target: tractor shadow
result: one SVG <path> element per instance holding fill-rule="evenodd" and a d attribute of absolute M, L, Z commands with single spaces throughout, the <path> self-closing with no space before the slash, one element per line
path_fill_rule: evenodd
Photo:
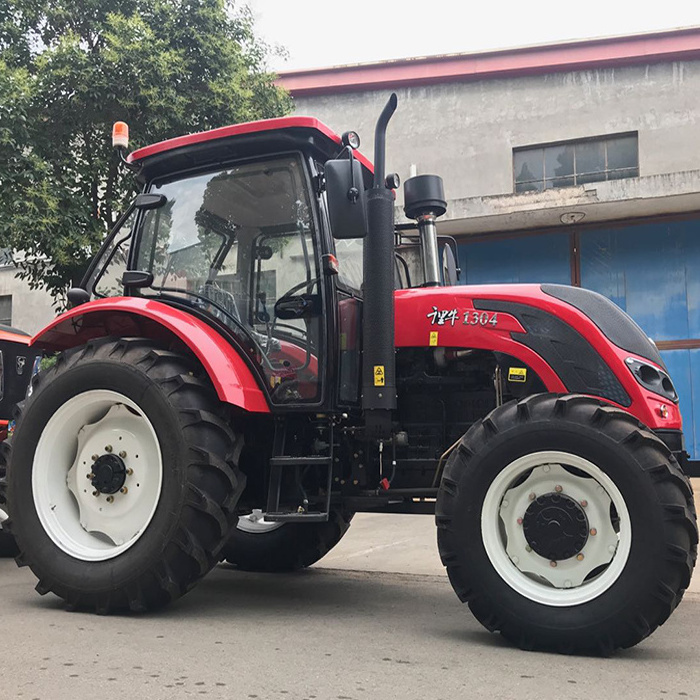
<path fill-rule="evenodd" d="M 323 568 L 312 568 L 293 573 L 265 574 L 244 572 L 226 564 L 218 566 L 187 595 L 162 611 L 151 613 L 114 615 L 135 629 L 142 625 L 166 631 L 174 626 L 225 625 L 232 629 L 255 626 L 262 634 L 275 635 L 279 629 L 297 629 L 312 632 L 315 626 L 360 627 L 372 634 L 384 634 L 389 627 L 398 639 L 420 638 L 423 642 L 454 650 L 461 648 L 476 653 L 494 653 L 519 664 L 528 657 L 570 658 L 544 652 L 524 652 L 511 645 L 499 635 L 487 632 L 472 616 L 467 606 L 458 601 L 446 577 L 442 576 L 371 572 Z M 585 665 L 638 663 L 695 662 L 694 646 L 682 643 L 673 632 L 674 619 L 646 641 L 632 649 L 620 650 L 609 659 L 597 657 L 572 657 Z M 64 606 L 55 596 L 32 597 L 24 600 L 27 607 L 59 610 Z M 685 614 L 694 620 L 694 630 L 700 625 L 700 600 L 690 600 L 684 604 Z"/>

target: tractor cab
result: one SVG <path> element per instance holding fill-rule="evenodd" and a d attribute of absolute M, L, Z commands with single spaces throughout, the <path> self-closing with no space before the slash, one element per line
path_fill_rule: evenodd
<path fill-rule="evenodd" d="M 359 340 L 359 302 L 362 285 L 362 238 L 333 241 L 329 227 L 325 193 L 321 191 L 325 162 L 345 150 L 339 138 L 314 119 L 288 118 L 237 126 L 168 141 L 134 152 L 129 158 L 144 189 L 120 220 L 88 272 L 82 286 L 94 298 L 128 295 L 160 300 L 207 320 L 228 338 L 253 369 L 273 405 L 321 405 L 327 398 L 327 376 L 332 374 L 328 359 L 340 353 L 341 400 L 351 403 L 358 401 L 359 354 L 355 345 Z M 353 159 L 362 179 L 371 177 L 371 165 L 357 152 Z"/>

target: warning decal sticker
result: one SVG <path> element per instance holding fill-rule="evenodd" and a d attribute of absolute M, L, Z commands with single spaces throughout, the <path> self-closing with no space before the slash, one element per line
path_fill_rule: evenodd
<path fill-rule="evenodd" d="M 374 386 L 379 387 L 385 386 L 385 369 L 383 365 L 375 365 L 374 368 Z"/>
<path fill-rule="evenodd" d="M 527 368 L 510 367 L 508 371 L 508 381 L 513 382 L 525 382 L 527 378 Z"/>

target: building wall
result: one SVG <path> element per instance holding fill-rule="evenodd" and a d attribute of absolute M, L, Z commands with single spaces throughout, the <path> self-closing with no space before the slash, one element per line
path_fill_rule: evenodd
<path fill-rule="evenodd" d="M 12 295 L 12 310 L 11 325 L 32 335 L 46 325 L 56 314 L 52 306 L 51 296 L 43 290 L 32 290 L 26 282 L 15 277 L 16 269 L 10 266 L 0 267 L 0 297 Z"/>
<path fill-rule="evenodd" d="M 700 110 L 700 60 L 601 69 L 512 78 L 449 83 L 396 89 L 400 105 L 389 126 L 387 168 L 406 179 L 411 164 L 416 164 L 419 173 L 437 173 L 443 177 L 448 200 L 513 193 L 512 151 L 514 147 L 630 131 L 639 131 L 640 177 L 700 169 Z M 317 117 L 339 133 L 351 129 L 360 132 L 363 152 L 372 158 L 374 125 L 390 90 L 295 97 L 295 113 Z"/>

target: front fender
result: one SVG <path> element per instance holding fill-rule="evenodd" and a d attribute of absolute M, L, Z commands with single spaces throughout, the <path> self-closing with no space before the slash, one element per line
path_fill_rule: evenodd
<path fill-rule="evenodd" d="M 186 346 L 204 367 L 221 401 L 237 406 L 247 411 L 259 413 L 270 413 L 268 403 L 253 374 L 235 348 L 213 329 L 192 315 L 157 301 L 138 297 L 118 297 L 92 301 L 74 308 L 60 315 L 31 339 L 30 346 L 53 351 L 60 351 L 81 345 L 92 339 L 109 336 L 126 337 L 143 337 L 166 341 L 176 338 Z"/>

